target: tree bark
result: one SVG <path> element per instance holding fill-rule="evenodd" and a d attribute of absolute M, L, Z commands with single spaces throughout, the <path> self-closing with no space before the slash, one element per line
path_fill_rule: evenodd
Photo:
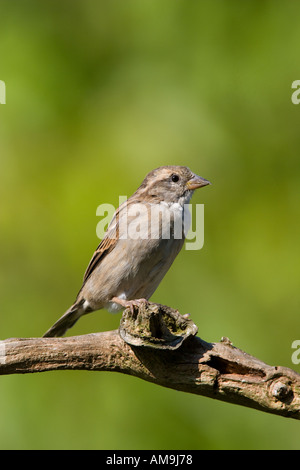
<path fill-rule="evenodd" d="M 122 318 L 120 330 L 62 338 L 12 338 L 0 342 L 0 375 L 42 372 L 54 370 L 81 370 L 122 372 L 169 388 L 201 395 L 283 416 L 300 419 L 300 375 L 291 369 L 271 366 L 233 346 L 227 338 L 222 338 L 220 343 L 209 343 L 194 335 L 196 331 L 192 322 L 172 309 L 156 304 L 149 304 L 150 306 L 139 306 L 135 312 L 125 311 Z M 136 326 L 147 323 L 150 328 L 137 333 Z M 170 310 L 176 318 L 176 327 L 169 320 Z M 127 327 L 130 320 L 135 328 Z M 178 330 L 178 318 L 181 326 Z M 187 328 L 182 328 L 183 323 Z M 124 323 L 126 327 L 124 334 Z"/>

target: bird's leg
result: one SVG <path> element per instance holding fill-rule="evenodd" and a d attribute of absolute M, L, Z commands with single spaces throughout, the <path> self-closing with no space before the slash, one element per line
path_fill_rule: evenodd
<path fill-rule="evenodd" d="M 125 308 L 130 308 L 131 313 L 133 314 L 134 312 L 134 306 L 140 307 L 140 306 L 148 304 L 148 300 L 144 298 L 129 300 L 121 299 L 117 297 L 113 297 L 110 302 L 114 302 L 120 305 Z"/>

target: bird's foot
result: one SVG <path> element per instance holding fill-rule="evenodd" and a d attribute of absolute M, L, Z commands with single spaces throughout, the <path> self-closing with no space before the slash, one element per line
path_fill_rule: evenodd
<path fill-rule="evenodd" d="M 120 305 L 125 308 L 129 308 L 131 313 L 133 314 L 134 312 L 134 307 L 138 307 L 139 308 L 142 306 L 144 306 L 149 303 L 147 299 L 143 298 L 138 299 L 130 300 L 121 299 L 117 297 L 113 297 L 110 302 L 114 302 Z"/>

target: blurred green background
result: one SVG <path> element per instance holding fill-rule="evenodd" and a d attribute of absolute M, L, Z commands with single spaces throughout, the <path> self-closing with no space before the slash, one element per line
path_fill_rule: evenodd
<path fill-rule="evenodd" d="M 119 195 L 131 195 L 149 170 L 165 164 L 185 164 L 214 184 L 196 193 L 192 202 L 205 204 L 205 244 L 201 251 L 182 251 L 152 299 L 191 313 L 203 339 L 214 342 L 227 335 L 235 345 L 270 364 L 290 367 L 300 372 L 300 367 L 291 362 L 293 340 L 300 339 L 300 247 L 300 156 L 300 107 L 291 103 L 291 83 L 299 78 L 300 3 L 257 0 L 249 2 L 228 1 L 142 0 L 80 1 L 68 0 L 20 1 L 0 0 L 0 79 L 6 81 L 6 104 L 0 106 L 0 252 L 1 338 L 41 336 L 73 302 L 93 251 L 99 242 L 96 236 L 96 207 L 104 202 L 117 206 Z M 299 422 L 164 388 L 119 373 L 62 372 L 2 377 L 0 391 L 0 449 L 299 449 Z M 83 317 L 68 335 L 116 329 L 121 318 L 103 311 Z"/>

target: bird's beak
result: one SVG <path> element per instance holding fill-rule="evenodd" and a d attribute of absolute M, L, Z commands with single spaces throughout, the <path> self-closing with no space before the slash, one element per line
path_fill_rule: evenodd
<path fill-rule="evenodd" d="M 194 175 L 186 184 L 188 189 L 190 190 L 194 190 L 202 187 L 211 184 L 209 181 L 197 175 Z"/>

